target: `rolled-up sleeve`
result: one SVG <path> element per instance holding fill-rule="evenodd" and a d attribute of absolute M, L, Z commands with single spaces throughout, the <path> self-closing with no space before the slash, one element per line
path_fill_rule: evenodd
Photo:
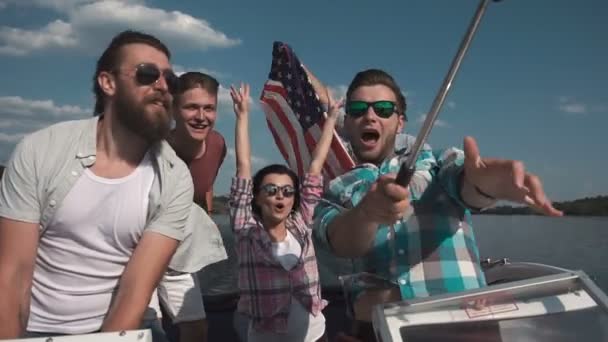
<path fill-rule="evenodd" d="M 331 250 L 331 247 L 328 236 L 328 229 L 333 220 L 344 210 L 339 203 L 339 189 L 342 184 L 342 180 L 339 178 L 333 181 L 325 192 L 321 201 L 315 207 L 313 218 L 313 235 L 317 241 L 321 243 L 323 247 Z"/>
<path fill-rule="evenodd" d="M 163 191 L 168 191 L 165 198 L 162 194 L 160 212 L 155 216 L 147 227 L 147 231 L 153 231 L 169 237 L 179 241 L 183 240 L 186 234 L 186 226 L 191 210 L 193 203 L 193 186 L 191 176 L 185 166 L 179 168 L 176 173 L 170 176 L 178 180 L 171 187 L 167 186 Z"/>
<path fill-rule="evenodd" d="M 30 136 L 22 140 L 16 147 L 10 159 L 2 177 L 0 185 L 0 216 L 13 220 L 39 224 L 41 216 L 41 203 L 37 192 L 38 178 L 36 168 L 36 154 Z"/>
<path fill-rule="evenodd" d="M 442 187 L 451 198 L 464 208 L 471 209 L 463 200 L 461 194 L 462 180 L 464 169 L 464 152 L 456 148 L 452 147 L 451 148 L 434 151 L 435 157 L 437 161 L 438 169 L 437 177 Z"/>
<path fill-rule="evenodd" d="M 247 228 L 247 223 L 252 216 L 252 212 L 251 203 L 253 195 L 252 192 L 252 180 L 243 178 L 234 177 L 232 181 L 229 203 L 230 218 L 232 227 L 234 231 L 239 231 Z"/>
<path fill-rule="evenodd" d="M 310 227 L 313 222 L 313 215 L 315 208 L 319 202 L 320 199 L 323 192 L 323 175 L 318 175 L 306 174 L 302 183 L 301 191 L 300 206 L 300 212 L 307 226 Z"/>

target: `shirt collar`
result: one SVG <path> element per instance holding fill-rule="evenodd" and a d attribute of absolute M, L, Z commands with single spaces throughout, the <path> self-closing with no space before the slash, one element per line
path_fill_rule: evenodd
<path fill-rule="evenodd" d="M 81 160 L 84 166 L 89 167 L 93 165 L 96 159 L 97 132 L 99 120 L 102 117 L 98 115 L 87 120 L 86 126 L 81 140 L 82 143 L 77 151 L 76 156 L 77 159 Z M 173 168 L 176 162 L 178 157 L 168 143 L 164 140 L 153 144 L 150 148 L 156 161 L 160 163 L 160 159 L 165 159 L 168 163 L 170 168 Z"/>

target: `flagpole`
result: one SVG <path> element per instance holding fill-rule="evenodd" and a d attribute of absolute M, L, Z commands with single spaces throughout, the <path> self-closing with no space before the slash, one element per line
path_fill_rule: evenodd
<path fill-rule="evenodd" d="M 441 87 L 432 104 L 431 108 L 415 141 L 413 149 L 410 152 L 404 164 L 402 164 L 396 178 L 396 183 L 405 187 L 409 184 L 415 171 L 415 163 L 428 137 L 441 108 L 448 93 L 451 88 L 452 83 L 480 23 L 490 0 L 481 0 L 477 8 L 476 12 L 469 25 L 467 32 L 462 40 L 457 53 L 453 59 L 449 70 L 443 81 Z M 499 0 L 492 0 L 495 2 L 501 1 Z"/>

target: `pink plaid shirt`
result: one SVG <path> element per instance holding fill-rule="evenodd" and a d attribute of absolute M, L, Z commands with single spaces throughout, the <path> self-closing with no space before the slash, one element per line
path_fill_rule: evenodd
<path fill-rule="evenodd" d="M 230 215 L 234 232 L 236 236 L 236 246 L 239 259 L 239 278 L 240 298 L 237 310 L 247 315 L 253 320 L 255 330 L 270 332 L 286 332 L 290 305 L 292 298 L 296 299 L 313 315 L 318 315 L 327 303 L 322 299 L 316 257 L 312 240 L 312 222 L 313 212 L 322 194 L 322 176 L 306 174 L 300 190 L 300 208 L 287 218 L 286 226 L 300 244 L 302 249 L 302 254 L 296 266 L 287 272 L 272 254 L 272 243 L 260 219 L 253 214 L 251 205 L 252 195 L 252 179 L 233 178 L 230 197 Z"/>

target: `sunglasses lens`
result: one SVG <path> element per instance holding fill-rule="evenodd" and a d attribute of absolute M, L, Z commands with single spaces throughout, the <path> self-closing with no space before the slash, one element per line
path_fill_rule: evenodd
<path fill-rule="evenodd" d="M 379 101 L 374 103 L 373 104 L 373 108 L 375 113 L 379 116 L 383 118 L 387 118 L 391 116 L 394 113 L 395 109 L 395 105 L 393 102 L 387 101 Z"/>
<path fill-rule="evenodd" d="M 178 85 L 178 77 L 170 70 L 168 70 L 164 72 L 164 76 L 168 87 L 169 92 L 173 94 L 176 93 Z"/>
<path fill-rule="evenodd" d="M 295 194 L 295 190 L 294 188 L 290 186 L 287 186 L 283 188 L 282 193 L 283 191 L 283 196 L 287 197 L 291 197 Z"/>
<path fill-rule="evenodd" d="M 160 75 L 160 71 L 155 65 L 151 64 L 141 64 L 137 67 L 135 76 L 138 83 L 142 85 L 149 85 L 155 82 L 159 79 Z"/>
<path fill-rule="evenodd" d="M 354 117 L 358 117 L 363 115 L 366 111 L 368 107 L 367 103 L 363 101 L 351 101 L 347 103 L 346 109 L 345 109 L 347 114 Z"/>
<path fill-rule="evenodd" d="M 278 189 L 276 185 L 272 184 L 268 184 L 264 186 L 263 185 L 263 189 L 267 196 L 272 196 L 276 195 Z"/>

